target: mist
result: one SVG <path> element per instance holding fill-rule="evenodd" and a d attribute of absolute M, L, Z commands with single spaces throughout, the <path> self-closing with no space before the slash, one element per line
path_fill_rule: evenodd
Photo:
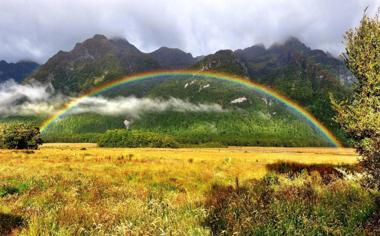
<path fill-rule="evenodd" d="M 85 98 L 78 104 L 76 108 L 69 112 L 71 114 L 77 114 L 90 112 L 107 115 L 127 115 L 133 118 L 138 118 L 141 114 L 149 112 L 162 112 L 170 110 L 181 112 L 222 112 L 223 108 L 218 104 L 196 104 L 173 97 L 166 100 L 155 98 L 138 98 L 131 96 L 129 97 L 118 97 L 111 99 L 103 97 L 89 97 Z"/>
<path fill-rule="evenodd" d="M 55 94 L 53 86 L 49 84 L 45 84 L 45 85 L 35 81 L 29 84 L 17 84 L 14 80 L 10 80 L 0 84 L 0 116 L 6 116 L 19 115 L 23 116 L 36 115 L 45 115 L 54 113 L 58 106 L 66 101 L 65 97 L 59 94 Z"/>
<path fill-rule="evenodd" d="M 68 111 L 67 115 L 73 114 L 94 113 L 105 115 L 124 115 L 130 118 L 137 119 L 143 114 L 149 112 L 163 112 L 167 111 L 188 112 L 224 112 L 223 108 L 218 104 L 214 103 L 204 104 L 196 104 L 177 98 L 162 99 L 156 98 L 138 98 L 133 96 L 127 97 L 106 98 L 101 96 L 89 97 L 84 98 L 73 108 Z M 28 84 L 19 84 L 12 80 L 0 84 L 0 115 L 2 117 L 19 115 L 23 116 L 44 115 L 51 115 L 58 111 L 66 103 L 71 101 L 76 98 L 68 97 L 56 92 L 50 84 L 42 84 L 34 81 Z"/>

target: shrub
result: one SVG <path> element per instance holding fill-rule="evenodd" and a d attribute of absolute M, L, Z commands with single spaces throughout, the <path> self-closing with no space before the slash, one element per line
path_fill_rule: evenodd
<path fill-rule="evenodd" d="M 167 135 L 164 135 L 151 132 L 146 132 L 134 130 L 120 129 L 115 130 L 110 130 L 101 135 L 97 144 L 101 147 L 158 147 L 162 148 L 166 147 L 173 148 L 178 147 L 178 144 L 175 139 Z"/>
<path fill-rule="evenodd" d="M 336 166 L 327 164 L 306 164 L 294 162 L 275 162 L 277 163 L 267 164 L 266 167 L 269 171 L 272 171 L 278 174 L 286 174 L 290 178 L 294 178 L 301 174 L 301 173 L 305 173 L 309 175 L 313 172 L 318 172 L 321 177 L 326 184 L 336 179 L 340 179 L 344 177 L 343 174 L 336 169 Z"/>
<path fill-rule="evenodd" d="M 365 186 L 380 190 L 380 92 L 380 22 L 378 14 L 372 18 L 366 15 L 364 15 L 358 27 L 350 30 L 345 34 L 346 48 L 346 53 L 344 54 L 345 62 L 348 68 L 357 80 L 355 84 L 353 95 L 348 99 L 342 102 L 332 101 L 337 112 L 336 121 L 340 124 L 347 134 L 352 140 L 357 151 L 361 156 L 360 162 L 366 171 Z"/>
<path fill-rule="evenodd" d="M 235 189 L 231 186 L 214 185 L 207 195 L 206 202 L 207 215 L 204 224 L 211 229 L 213 235 L 364 235 L 366 222 L 376 222 L 373 217 L 377 210 L 372 197 L 366 190 L 338 179 L 329 185 L 317 185 L 317 183 L 305 181 L 301 185 L 287 184 L 274 184 L 266 179 L 251 181 Z M 370 232 L 374 232 L 372 228 L 369 228 Z"/>
<path fill-rule="evenodd" d="M 0 213 L 0 234 L 3 235 L 13 235 L 12 232 L 12 230 L 25 226 L 26 222 L 21 216 L 15 215 L 10 214 Z"/>
<path fill-rule="evenodd" d="M 28 124 L 17 123 L 15 124 L 2 125 L 0 128 L 0 147 L 10 149 L 37 149 L 40 144 L 41 146 L 42 141 L 40 137 L 40 133 L 39 128 Z"/>
<path fill-rule="evenodd" d="M 371 217 L 367 222 L 365 226 L 366 230 L 366 234 L 371 235 L 380 235 L 380 196 L 377 196 L 375 199 L 376 210 L 375 211 Z"/>
<path fill-rule="evenodd" d="M 15 194 L 20 192 L 21 191 L 17 188 L 13 186 L 5 185 L 6 186 L 1 186 L 0 189 L 0 197 L 6 197 L 4 196 Z"/>

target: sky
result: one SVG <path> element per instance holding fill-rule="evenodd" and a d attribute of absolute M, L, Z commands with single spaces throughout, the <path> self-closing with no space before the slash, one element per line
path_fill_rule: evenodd
<path fill-rule="evenodd" d="M 196 56 L 209 54 L 221 49 L 232 49 L 245 48 L 261 42 L 268 47 L 274 43 L 283 41 L 292 35 L 298 38 L 311 48 L 316 48 L 328 51 L 334 55 L 339 55 L 344 49 L 343 38 L 344 32 L 358 24 L 366 7 L 368 7 L 367 13 L 373 16 L 380 4 L 380 0 L 140 0 L 136 1 L 128 0 L 0 0 L 0 58 L 9 62 L 15 62 L 21 60 L 32 60 L 42 63 L 60 50 L 67 51 L 71 50 L 77 42 L 81 42 L 95 34 L 103 34 L 109 37 L 120 37 L 125 38 L 144 52 L 150 52 L 162 46 L 179 48 Z"/>

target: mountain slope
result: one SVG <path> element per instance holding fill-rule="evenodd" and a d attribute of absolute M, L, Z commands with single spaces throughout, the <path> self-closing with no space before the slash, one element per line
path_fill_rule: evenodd
<path fill-rule="evenodd" d="M 85 40 L 83 43 L 79 43 L 75 45 L 74 49 L 69 52 L 60 51 L 46 62 L 38 71 L 29 77 L 29 79 L 35 79 L 42 82 L 50 82 L 56 88 L 67 94 L 75 94 L 80 93 L 100 84 L 118 77 L 130 74 L 146 71 L 160 69 L 159 63 L 153 59 L 150 55 L 143 53 L 130 43 L 123 39 L 108 39 L 102 35 L 95 35 L 93 38 Z"/>
<path fill-rule="evenodd" d="M 28 76 L 35 70 L 36 70 L 39 65 L 37 63 L 29 61 L 22 61 L 15 63 L 7 63 L 6 61 L 2 60 L 0 62 L 0 82 L 5 81 L 10 79 L 14 79 L 16 82 L 20 82 Z"/>
<path fill-rule="evenodd" d="M 339 98 L 347 96 L 350 92 L 350 85 L 353 79 L 342 61 L 320 50 L 313 50 L 295 38 L 291 38 L 282 44 L 276 44 L 268 48 L 261 45 L 255 45 L 251 47 L 234 51 L 228 50 L 221 50 L 213 54 L 195 58 L 179 49 L 161 48 L 151 53 L 143 53 L 125 40 L 119 39 L 108 39 L 100 34 L 77 45 L 69 52 L 60 52 L 53 57 L 29 78 L 35 78 L 41 81 L 51 82 L 56 89 L 68 94 L 75 95 L 111 80 L 127 75 L 139 72 L 161 69 L 174 69 L 187 67 L 194 70 L 223 72 L 243 76 L 277 90 L 303 106 L 337 134 L 341 133 L 338 127 L 332 120 L 334 113 L 330 103 L 330 93 Z M 209 81 L 194 78 L 186 83 L 177 81 L 164 83 L 158 80 L 151 83 L 135 83 L 126 87 L 120 86 L 106 96 L 124 96 L 135 95 L 139 97 L 162 97 L 167 98 L 172 96 L 190 100 L 194 102 L 209 102 L 211 98 L 217 98 L 216 102 L 224 106 L 229 104 L 231 99 L 236 99 L 243 96 L 236 91 L 232 92 L 220 85 L 214 85 Z M 250 109 L 251 105 L 260 113 L 262 109 L 254 105 L 258 102 L 243 103 L 243 109 Z M 199 81 L 198 85 L 193 84 L 192 80 Z M 213 122 L 214 116 L 206 116 Z"/>
<path fill-rule="evenodd" d="M 237 50 L 233 52 L 229 50 L 224 50 L 205 57 L 194 66 L 201 71 L 207 70 L 221 72 L 226 72 L 247 77 L 256 82 L 261 83 L 278 91 L 305 107 L 320 120 L 332 129 L 338 132 L 339 128 L 332 120 L 334 113 L 330 103 L 330 93 L 339 98 L 347 97 L 350 92 L 350 85 L 353 79 L 342 61 L 320 50 L 312 50 L 295 38 L 291 38 L 282 44 L 276 44 L 267 49 L 262 45 L 257 45 L 241 50 Z"/>
<path fill-rule="evenodd" d="M 135 83 L 126 85 L 109 90 L 107 94 L 101 94 L 105 96 L 132 96 L 148 98 L 159 98 L 155 103 L 159 110 L 149 110 L 138 115 L 133 112 L 115 116 L 92 113 L 85 113 L 63 117 L 44 134 L 45 140 L 57 142 L 95 142 L 99 134 L 109 129 L 125 129 L 125 123 L 127 119 L 128 129 L 144 132 L 152 132 L 159 135 L 169 135 L 182 145 L 236 145 L 240 146 L 249 145 L 272 146 L 329 146 L 325 139 L 303 119 L 297 116 L 272 98 L 255 93 L 249 89 L 230 82 L 217 81 L 196 76 L 178 76 L 144 81 L 144 83 Z M 194 104 L 217 104 L 222 107 L 222 111 L 205 110 L 201 112 L 190 110 L 184 111 L 172 109 L 160 110 L 160 101 L 166 101 L 172 97 Z"/>
<path fill-rule="evenodd" d="M 267 49 L 262 45 L 257 45 L 241 50 L 236 50 L 235 53 L 247 67 L 248 69 L 249 76 L 256 79 L 260 79 L 264 77 L 272 77 L 277 74 L 278 71 L 290 66 L 295 63 L 302 67 L 306 63 L 312 64 L 325 70 L 332 75 L 334 79 L 338 79 L 343 84 L 348 84 L 352 82 L 353 78 L 345 66 L 343 61 L 333 57 L 333 56 L 320 50 L 313 50 L 308 47 L 297 39 L 292 37 L 282 44 L 277 44 L 273 45 Z"/>
<path fill-rule="evenodd" d="M 211 71 L 227 73 L 237 75 L 244 76 L 248 76 L 247 69 L 238 56 L 233 51 L 229 50 L 221 50 L 213 54 L 205 56 L 194 65 L 191 68 L 198 69 L 201 71 Z"/>
<path fill-rule="evenodd" d="M 149 54 L 159 63 L 162 68 L 167 69 L 184 69 L 189 67 L 193 64 L 194 64 L 196 60 L 190 53 L 186 53 L 179 49 L 163 47 L 162 47 L 154 51 Z"/>

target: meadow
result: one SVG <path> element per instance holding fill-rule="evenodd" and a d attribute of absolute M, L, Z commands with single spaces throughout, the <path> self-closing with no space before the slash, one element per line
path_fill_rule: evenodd
<path fill-rule="evenodd" d="M 375 232 L 371 225 L 377 211 L 375 200 L 376 194 L 365 191 L 355 182 L 339 174 L 333 167 L 338 166 L 342 169 L 351 170 L 357 167 L 357 154 L 351 149 L 317 148 L 268 148 L 252 147 L 163 149 L 145 148 L 100 148 L 93 144 L 45 144 L 38 150 L 33 151 L 15 150 L 0 150 L 0 233 L 15 235 L 207 235 L 260 234 L 269 235 L 279 233 L 304 234 L 308 232 L 326 234 L 363 234 L 367 232 Z M 249 205 L 252 209 L 245 211 L 242 199 L 253 201 Z M 299 168 L 294 175 L 289 175 L 289 169 Z M 263 199 L 266 195 L 271 197 L 273 202 Z"/>

